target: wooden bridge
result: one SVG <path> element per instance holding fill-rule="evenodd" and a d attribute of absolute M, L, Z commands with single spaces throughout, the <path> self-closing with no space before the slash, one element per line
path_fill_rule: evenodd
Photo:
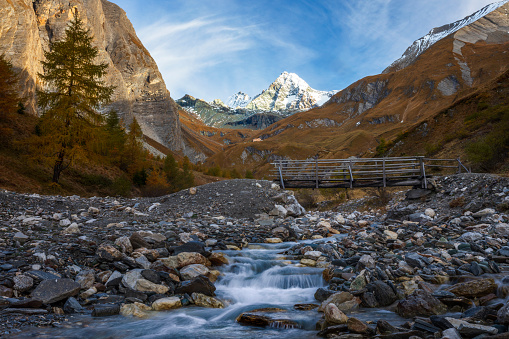
<path fill-rule="evenodd" d="M 416 157 L 369 158 L 297 160 L 281 160 L 272 163 L 273 167 L 272 174 L 275 182 L 279 183 L 282 188 L 346 188 L 369 187 L 413 186 L 427 189 L 428 185 L 427 179 L 433 174 L 471 172 L 461 163 L 460 159 L 432 159 L 418 156 Z"/>

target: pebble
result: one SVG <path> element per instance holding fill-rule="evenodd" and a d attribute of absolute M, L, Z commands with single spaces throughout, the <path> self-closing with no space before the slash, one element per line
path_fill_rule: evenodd
<path fill-rule="evenodd" d="M 219 273 L 214 266 L 228 265 L 228 260 L 217 251 L 228 249 L 239 250 L 251 243 L 276 243 L 307 239 L 324 239 L 322 243 L 296 245 L 281 256 L 307 266 L 323 267 L 327 287 L 318 290 L 314 297 L 321 303 L 318 311 L 325 317 L 320 329 L 351 337 L 372 337 L 371 326 L 351 316 L 354 309 L 376 307 L 391 307 L 408 318 L 409 326 L 396 328 L 406 338 L 421 332 L 410 328 L 415 324 L 422 327 L 436 326 L 443 338 L 495 333 L 494 318 L 502 324 L 509 324 L 509 313 L 495 293 L 503 293 L 506 284 L 502 279 L 509 270 L 508 216 L 496 208 L 506 197 L 499 194 L 509 187 L 508 179 L 485 175 L 446 176 L 435 180 L 435 191 L 417 200 L 394 200 L 386 206 L 387 212 L 372 210 L 361 212 L 352 201 L 333 211 L 305 212 L 293 195 L 272 187 L 272 183 L 258 180 L 236 180 L 200 186 L 193 195 L 190 190 L 159 198 L 92 198 L 48 196 L 30 196 L 0 190 L 0 228 L 1 250 L 0 293 L 20 293 L 15 299 L 39 299 L 45 308 L 33 308 L 41 317 L 58 316 L 62 306 L 66 313 L 80 312 L 80 307 L 90 309 L 96 317 L 119 314 L 147 318 L 166 299 L 176 307 L 224 307 L 226 302 L 215 297 L 213 281 Z M 460 321 L 454 328 L 439 328 L 437 318 L 444 312 L 459 315 L 450 318 Z M 21 275 L 33 279 L 32 285 L 25 290 L 15 288 L 14 278 Z M 471 311 L 478 319 L 458 318 L 475 303 L 489 311 Z M 467 204 L 460 209 L 450 206 L 452 201 L 463 196 Z M 72 224 L 78 226 L 79 233 L 66 232 Z M 5 313 L 9 323 L 15 324 L 10 311 Z M 337 233 L 347 235 L 336 240 L 328 238 Z M 21 249 L 29 255 L 20 257 L 13 254 Z M 391 324 L 382 324 L 380 328 L 391 328 Z M 259 321 L 272 322 L 260 316 Z M 269 215 L 276 208 L 278 215 Z"/>

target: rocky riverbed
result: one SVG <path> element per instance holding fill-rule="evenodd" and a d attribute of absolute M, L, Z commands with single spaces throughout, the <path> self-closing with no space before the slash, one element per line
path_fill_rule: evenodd
<path fill-rule="evenodd" d="M 406 200 L 390 202 L 387 214 L 375 211 L 362 212 L 344 207 L 340 211 L 305 212 L 292 195 L 267 181 L 247 180 L 230 180 L 202 186 L 160 198 L 89 198 L 29 195 L 0 191 L 0 335 L 34 336 L 42 325 L 51 327 L 46 336 L 63 327 L 95 326 L 110 319 L 151 318 L 158 315 L 201 309 L 226 309 L 234 313 L 234 321 L 249 328 L 277 329 L 276 337 L 385 338 L 507 338 L 509 322 L 509 240 L 509 178 L 473 174 L 434 178 L 431 191 L 410 191 Z M 233 307 L 244 299 L 227 291 L 240 287 L 229 283 L 242 278 L 247 286 L 255 278 L 238 268 L 248 261 L 252 266 L 248 272 L 261 273 L 259 264 L 250 262 L 259 256 L 256 246 L 273 251 L 277 266 L 260 275 L 263 282 L 283 290 L 316 288 L 311 301 L 303 294 L 283 300 L 295 302 L 296 314 L 270 303 L 267 308 L 247 310 Z M 284 281 L 271 276 L 275 273 L 286 277 Z M 313 278 L 318 270 L 321 279 Z"/>

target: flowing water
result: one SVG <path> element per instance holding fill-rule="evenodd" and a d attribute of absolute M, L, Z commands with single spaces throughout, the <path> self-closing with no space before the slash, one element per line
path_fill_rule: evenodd
<path fill-rule="evenodd" d="M 315 326 L 322 314 L 315 309 L 307 311 L 293 309 L 295 304 L 319 303 L 313 298 L 317 288 L 327 286 L 322 278 L 322 268 L 298 267 L 296 262 L 284 257 L 281 253 L 298 243 L 282 243 L 280 244 L 253 244 L 241 251 L 222 251 L 228 256 L 230 264 L 221 268 L 222 276 L 215 284 L 217 297 L 229 304 L 225 309 L 214 309 L 190 306 L 175 310 L 156 313 L 148 319 L 136 320 L 119 316 L 103 318 L 94 318 L 84 316 L 73 319 L 69 328 L 47 329 L 35 329 L 21 333 L 16 337 L 23 338 L 112 338 L 232 338 L 317 338 Z M 288 319 L 298 324 L 298 328 L 289 328 L 282 322 L 275 322 L 272 326 L 266 327 L 242 326 L 235 320 L 240 314 L 262 308 L 280 308 L 286 312 L 262 313 L 274 319 Z M 362 309 L 350 315 L 364 321 L 386 320 L 396 326 L 405 321 L 391 311 L 380 309 Z M 315 241 L 335 241 L 334 237 Z"/>
<path fill-rule="evenodd" d="M 296 266 L 296 261 L 287 260 L 280 253 L 297 243 L 284 243 L 282 244 L 257 244 L 241 251 L 223 251 L 229 258 L 230 264 L 222 268 L 223 275 L 215 284 L 217 297 L 228 302 L 229 306 L 223 309 L 211 309 L 192 306 L 170 311 L 158 313 L 149 319 L 139 320 L 127 319 L 120 316 L 82 321 L 80 326 L 64 329 L 53 329 L 40 331 L 36 334 L 53 338 L 59 337 L 72 338 L 226 338 L 256 338 L 262 336 L 266 338 L 316 338 L 315 324 L 321 315 L 316 310 L 304 311 L 294 309 L 294 304 L 317 303 L 313 296 L 317 288 L 325 286 L 322 276 L 322 269 Z M 260 328 L 241 325 L 235 321 L 241 313 L 267 307 L 274 307 L 287 310 L 276 314 L 264 314 L 279 319 L 290 319 L 298 324 L 300 328 L 278 328 L 277 324 L 273 327 Z"/>

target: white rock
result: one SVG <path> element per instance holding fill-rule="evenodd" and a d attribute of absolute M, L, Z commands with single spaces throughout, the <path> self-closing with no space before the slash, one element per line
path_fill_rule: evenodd
<path fill-rule="evenodd" d="M 67 218 L 65 219 L 60 220 L 59 225 L 63 227 L 67 227 L 71 225 L 72 222 Z"/>
<path fill-rule="evenodd" d="M 387 239 L 396 240 L 398 237 L 398 233 L 392 231 L 386 230 L 385 229 L 383 233 L 387 236 Z"/>
<path fill-rule="evenodd" d="M 169 297 L 165 298 L 162 298 L 157 300 L 152 303 L 152 309 L 156 311 L 160 311 L 174 309 L 182 307 L 182 304 L 180 298 L 176 297 Z"/>
<path fill-rule="evenodd" d="M 480 218 L 492 215 L 496 213 L 495 209 L 487 208 L 485 209 L 484 209 L 475 213 L 473 213 L 473 217 L 478 218 Z"/>
<path fill-rule="evenodd" d="M 322 256 L 322 252 L 318 251 L 307 251 L 304 256 L 310 258 L 308 259 L 313 259 L 315 260 Z"/>
<path fill-rule="evenodd" d="M 339 214 L 335 216 L 335 221 L 340 224 L 345 224 L 346 221 L 344 217 L 340 214 Z"/>
<path fill-rule="evenodd" d="M 431 218 L 434 218 L 436 214 L 434 210 L 430 208 L 427 208 L 425 211 L 425 215 Z"/>
<path fill-rule="evenodd" d="M 262 188 L 262 185 L 258 183 L 256 183 L 255 186 L 259 188 Z"/>
<path fill-rule="evenodd" d="M 64 234 L 75 234 L 80 233 L 80 231 L 79 227 L 77 223 L 73 223 L 61 232 Z"/>
<path fill-rule="evenodd" d="M 94 207 L 93 208 L 92 206 L 88 208 L 88 213 L 94 215 L 96 215 L 100 213 L 100 210 L 98 208 Z"/>
<path fill-rule="evenodd" d="M 86 299 L 97 293 L 97 289 L 94 287 L 92 287 L 87 290 L 83 292 L 80 294 L 80 298 L 85 299 Z"/>
<path fill-rule="evenodd" d="M 160 206 L 160 203 L 155 203 L 149 207 L 148 211 L 150 212 L 157 207 Z"/>

